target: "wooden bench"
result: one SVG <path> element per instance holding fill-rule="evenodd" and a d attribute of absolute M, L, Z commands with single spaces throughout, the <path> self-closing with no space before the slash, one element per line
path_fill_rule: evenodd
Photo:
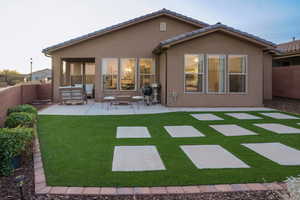
<path fill-rule="evenodd" d="M 68 87 L 61 87 L 59 88 L 60 100 L 61 104 L 82 104 L 87 103 L 87 97 L 85 92 L 83 88 L 81 87 L 72 87 L 66 86 Z"/>

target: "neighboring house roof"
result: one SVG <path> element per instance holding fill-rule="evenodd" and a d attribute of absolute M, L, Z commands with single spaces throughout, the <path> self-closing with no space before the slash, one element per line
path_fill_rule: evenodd
<path fill-rule="evenodd" d="M 61 43 L 51 46 L 42 50 L 43 53 L 48 53 L 65 47 L 70 46 L 89 39 L 114 31 L 124 28 L 128 26 L 148 20 L 163 15 L 175 18 L 192 24 L 196 26 L 203 27 L 209 26 L 209 24 L 203 22 L 193 18 L 186 16 L 164 8 L 158 11 L 135 18 L 115 25 L 90 33 L 87 34 Z"/>
<path fill-rule="evenodd" d="M 284 53 L 289 53 L 296 52 L 300 51 L 300 40 L 295 40 L 290 42 L 278 44 L 277 47 L 278 50 Z"/>
<path fill-rule="evenodd" d="M 48 68 L 44 69 L 32 72 L 33 75 L 40 74 L 49 74 L 51 77 L 51 72 L 52 70 Z M 24 76 L 30 77 L 31 76 L 30 72 L 29 74 L 27 74 Z"/>
<path fill-rule="evenodd" d="M 160 42 L 159 46 L 155 49 L 165 48 L 163 47 L 169 47 L 175 44 L 189 40 L 198 37 L 217 31 L 224 31 L 228 33 L 234 34 L 235 36 L 244 37 L 242 38 L 252 41 L 250 42 L 255 42 L 261 45 L 272 49 L 276 47 L 276 44 L 266 40 L 254 35 L 238 30 L 220 23 L 216 23 L 218 24 L 208 26 L 203 28 L 182 34 L 176 36 L 166 40 Z"/>

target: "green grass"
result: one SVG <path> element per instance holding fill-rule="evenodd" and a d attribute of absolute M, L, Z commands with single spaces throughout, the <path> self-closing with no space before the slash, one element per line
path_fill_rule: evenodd
<path fill-rule="evenodd" d="M 219 112 L 213 113 L 225 119 L 221 121 L 199 121 L 188 115 L 195 112 L 178 112 L 174 113 L 139 115 L 109 116 L 39 116 L 38 129 L 43 161 L 48 185 L 55 186 L 151 186 L 184 185 L 215 184 L 260 182 L 283 181 L 286 177 L 300 174 L 300 166 L 282 166 L 260 155 L 241 145 L 241 143 L 272 142 L 279 142 L 300 150 L 300 134 L 288 134 L 280 135 L 252 125 L 256 123 L 279 123 L 298 128 L 300 120 L 278 120 L 263 116 L 256 112 L 243 112 L 264 117 L 260 120 L 238 120 Z M 155 145 L 158 150 L 167 170 L 161 171 L 133 172 L 112 172 L 113 149 L 117 145 Z M 220 145 L 232 153 L 252 168 L 246 169 L 197 169 L 184 153 L 179 146 L 189 144 L 215 144 Z M 204 133 L 207 137 L 191 138 L 171 138 L 164 129 L 165 125 L 191 125 Z M 152 137 L 144 139 L 116 139 L 116 126 L 147 126 Z M 259 133 L 255 136 L 224 136 L 208 126 L 213 124 L 236 124 Z"/>

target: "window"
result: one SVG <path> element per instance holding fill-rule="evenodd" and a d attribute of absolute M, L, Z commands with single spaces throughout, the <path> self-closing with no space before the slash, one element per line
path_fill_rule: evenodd
<path fill-rule="evenodd" d="M 185 88 L 185 92 L 203 92 L 203 87 L 204 63 L 204 56 L 202 55 L 193 55 L 189 54 L 191 55 L 185 55 L 184 60 L 184 70 Z"/>
<path fill-rule="evenodd" d="M 224 93 L 225 91 L 225 55 L 207 55 L 207 89 L 208 93 Z"/>
<path fill-rule="evenodd" d="M 121 58 L 120 73 L 120 90 L 127 90 L 125 91 L 135 90 L 136 88 L 136 64 L 137 66 L 136 59 L 134 58 L 123 58 L 122 60 Z"/>
<path fill-rule="evenodd" d="M 228 58 L 228 62 L 229 82 L 229 91 L 232 93 L 245 93 L 246 91 L 246 86 L 247 66 L 247 56 L 243 55 L 229 55 Z"/>
<path fill-rule="evenodd" d="M 114 58 L 108 58 L 102 60 L 102 69 L 103 85 L 103 89 L 106 90 L 115 90 L 117 89 L 118 81 L 118 59 Z"/>
<path fill-rule="evenodd" d="M 154 83 L 155 79 L 155 65 L 153 59 L 149 58 L 142 58 L 140 59 L 139 60 L 139 67 L 140 79 L 140 83 L 139 87 L 142 88 L 147 85 Z"/>
<path fill-rule="evenodd" d="M 167 26 L 166 22 L 160 22 L 160 30 L 161 32 L 165 32 L 167 30 Z"/>

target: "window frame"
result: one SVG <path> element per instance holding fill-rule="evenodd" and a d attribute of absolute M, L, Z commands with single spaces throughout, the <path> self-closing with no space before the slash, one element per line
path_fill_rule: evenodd
<path fill-rule="evenodd" d="M 184 62 L 183 73 L 183 77 L 184 93 L 187 94 L 204 94 L 205 92 L 205 77 L 206 79 L 205 74 L 205 54 L 184 54 Z M 202 74 L 201 72 L 200 74 L 198 69 L 197 78 L 200 75 L 202 75 L 202 91 L 195 91 L 197 92 L 190 91 L 186 91 L 186 74 L 197 74 L 195 73 L 186 73 L 185 71 L 186 63 L 186 59 L 185 59 L 187 55 L 193 56 L 197 56 L 200 61 L 201 57 L 203 58 Z"/>
<path fill-rule="evenodd" d="M 119 64 L 120 66 L 119 58 L 108 57 L 106 58 L 102 58 L 101 61 L 101 76 L 102 82 L 101 80 L 102 86 L 101 86 L 103 90 L 104 91 L 119 91 L 119 73 L 120 75 Z M 103 71 L 103 62 L 105 59 L 110 60 L 117 60 L 117 85 L 116 89 L 106 89 L 104 88 Z"/>
<path fill-rule="evenodd" d="M 138 71 L 137 72 L 138 64 L 138 59 L 133 57 L 124 57 L 120 58 L 117 58 L 119 61 L 118 80 L 119 81 L 118 84 L 119 89 L 118 91 L 126 92 L 130 92 L 137 91 L 138 85 L 137 81 Z M 122 59 L 134 59 L 135 61 L 135 86 L 134 90 L 124 90 L 120 88 L 122 88 L 121 85 L 121 77 L 122 69 L 121 71 L 122 65 Z"/>
<path fill-rule="evenodd" d="M 248 55 L 242 54 L 228 54 L 228 56 L 227 60 L 228 64 L 227 63 L 228 67 L 227 75 L 228 83 L 228 93 L 231 94 L 248 94 Z M 245 72 L 243 73 L 230 73 L 229 68 L 229 57 L 231 56 L 241 56 L 245 57 L 246 61 L 245 59 Z M 245 92 L 231 92 L 230 89 L 230 75 L 245 75 Z"/>
<path fill-rule="evenodd" d="M 209 94 L 225 94 L 226 96 L 227 92 L 227 58 L 226 54 L 206 54 L 205 63 L 206 69 L 205 74 L 206 78 L 205 76 L 206 82 L 206 93 Z M 209 82 L 209 78 L 208 69 L 209 71 L 208 60 L 209 56 L 223 56 L 225 60 L 225 64 L 224 71 L 225 71 L 224 78 L 225 79 L 224 82 L 224 92 L 209 92 L 209 85 L 208 80 Z"/>
<path fill-rule="evenodd" d="M 154 76 L 154 82 L 156 82 L 156 64 L 155 59 L 150 57 L 146 58 L 147 57 L 141 57 L 143 58 L 138 58 L 137 60 L 137 64 L 138 72 L 137 70 L 138 78 L 138 82 L 137 87 L 138 89 L 142 89 L 141 86 L 141 75 L 147 75 Z M 154 73 L 148 74 L 141 73 L 140 62 L 141 59 L 148 59 L 152 61 L 152 65 Z"/>

